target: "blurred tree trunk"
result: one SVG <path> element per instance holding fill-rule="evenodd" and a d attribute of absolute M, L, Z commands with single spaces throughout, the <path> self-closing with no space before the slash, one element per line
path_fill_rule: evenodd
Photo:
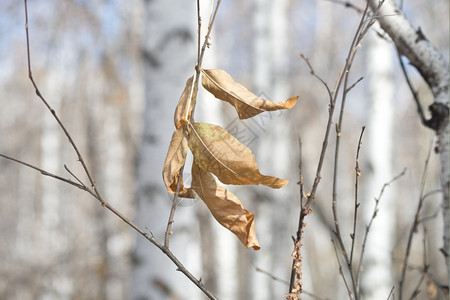
<path fill-rule="evenodd" d="M 390 45 L 372 32 L 369 37 L 367 57 L 368 97 L 370 104 L 368 116 L 367 131 L 364 138 L 367 142 L 367 154 L 365 155 L 368 169 L 364 171 L 365 181 L 367 185 L 362 207 L 365 225 L 369 223 L 372 216 L 375 203 L 374 199 L 378 197 L 383 185 L 393 177 L 392 172 L 393 157 L 392 153 L 393 135 L 393 114 L 395 110 L 394 101 L 395 84 L 393 70 L 394 59 Z M 397 206 L 392 200 L 392 186 L 383 196 L 379 204 L 379 211 L 369 233 L 364 262 L 364 271 L 362 275 L 362 298 L 367 299 L 386 299 L 394 283 L 392 271 L 392 261 L 391 252 L 393 245 L 393 239 L 395 235 L 395 210 Z"/>
<path fill-rule="evenodd" d="M 144 121 L 141 142 L 138 149 L 137 170 L 137 207 L 135 221 L 138 225 L 149 230 L 158 240 L 163 241 L 172 200 L 166 191 L 162 179 L 161 172 L 172 134 L 175 128 L 173 122 L 173 113 L 186 81 L 192 74 L 196 59 L 196 10 L 194 2 L 180 0 L 175 2 L 159 1 L 146 1 L 145 30 L 143 52 L 145 66 L 145 96 L 146 102 L 143 114 Z M 160 251 L 146 240 L 139 236 L 135 248 L 131 291 L 132 299 L 167 299 L 184 298 L 187 294 L 191 299 L 196 293 L 196 287 L 179 272 L 175 272 L 175 267 Z M 195 218 L 192 209 L 178 209 L 175 215 L 175 222 L 172 228 L 174 233 L 171 237 L 170 248 L 186 267 L 197 274 L 200 263 L 194 254 L 198 243 L 191 237 Z"/>
<path fill-rule="evenodd" d="M 382 28 L 391 38 L 394 42 L 400 54 L 406 56 L 419 72 L 427 83 L 434 97 L 434 102 L 429 108 L 431 114 L 431 118 L 427 119 L 421 115 L 421 119 L 424 125 L 432 129 L 436 132 L 437 140 L 437 152 L 439 153 L 441 165 L 441 182 L 443 198 L 442 206 L 443 220 L 443 246 L 441 249 L 445 259 L 447 268 L 447 285 L 450 285 L 450 199 L 449 190 L 450 186 L 449 179 L 450 168 L 449 125 L 449 82 L 450 78 L 448 62 L 442 53 L 439 52 L 419 28 L 415 28 L 396 5 L 393 0 L 385 0 L 378 11 L 379 0 L 368 0 L 373 11 L 377 11 L 378 20 Z"/>
<path fill-rule="evenodd" d="M 252 88 L 256 95 L 262 96 L 262 92 L 267 92 L 271 90 L 271 76 L 270 25 L 271 27 L 270 18 L 271 0 L 254 0 L 252 17 L 253 24 L 252 75 Z M 261 245 L 261 249 L 254 259 L 255 266 L 268 271 L 271 271 L 273 257 L 269 247 L 273 244 L 271 228 L 271 213 L 272 205 L 266 196 L 258 193 L 255 188 L 255 195 L 251 200 L 257 202 L 257 209 L 254 213 L 255 215 L 256 233 Z M 257 273 L 253 276 L 252 299 L 273 299 L 273 281 L 263 273 Z M 258 149 L 255 152 L 259 167 L 262 172 L 269 172 L 261 164 Z M 268 98 L 267 94 L 263 97 Z M 257 135 L 261 135 L 260 131 Z"/>
<path fill-rule="evenodd" d="M 253 32 L 253 89 L 255 93 L 263 98 L 281 101 L 291 97 L 289 74 L 290 64 L 289 55 L 285 52 L 289 51 L 288 27 L 290 2 L 284 1 L 254 1 Z M 291 253 L 292 249 L 288 220 L 295 220 L 294 218 L 290 219 L 292 204 L 289 191 L 289 185 L 279 190 L 271 190 L 256 186 L 254 200 L 257 204 L 256 219 L 256 230 L 261 243 L 261 250 L 257 253 L 254 264 L 258 267 L 269 272 L 274 275 L 286 278 L 290 267 L 285 255 Z M 252 119 L 258 125 L 254 127 L 258 138 L 256 144 L 257 148 L 255 152 L 259 167 L 262 173 L 284 178 L 289 178 L 292 162 L 291 150 L 297 149 L 291 143 L 290 123 L 286 111 L 279 112 L 267 112 Z M 264 274 L 258 273 L 254 276 L 253 299 L 273 299 L 281 297 L 287 290 L 285 286 Z"/>
<path fill-rule="evenodd" d="M 238 247 L 242 247 L 235 235 L 222 226 L 212 217 L 211 213 L 200 199 L 196 206 L 196 210 L 199 216 L 201 240 L 201 247 L 203 271 L 202 271 L 206 286 L 217 295 L 218 299 L 238 299 L 238 283 L 245 280 L 238 271 Z M 223 101 L 217 99 L 211 94 L 200 88 L 197 105 L 195 111 L 195 121 L 210 123 L 226 128 L 226 124 L 223 115 Z M 220 68 L 217 55 L 218 51 L 218 41 L 221 37 L 217 36 L 215 28 L 219 19 L 223 12 L 223 5 L 219 10 L 219 15 L 213 28 L 210 39 L 211 47 L 206 50 L 202 65 L 206 69 L 211 69 Z M 202 20 L 202 26 L 201 39 L 205 37 L 208 29 L 207 26 L 210 15 L 212 2 L 206 1 L 200 1 L 200 8 Z"/>

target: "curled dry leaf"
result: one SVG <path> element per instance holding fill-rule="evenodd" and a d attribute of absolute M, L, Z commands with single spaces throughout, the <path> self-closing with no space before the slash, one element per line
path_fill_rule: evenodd
<path fill-rule="evenodd" d="M 202 69 L 203 76 L 202 77 L 202 84 L 204 88 L 210 92 L 217 98 L 227 102 L 234 106 L 238 114 L 240 119 L 246 119 L 266 111 L 271 111 L 283 109 L 289 109 L 294 106 L 298 98 L 298 96 L 290 98 L 282 102 L 278 102 L 267 100 L 257 96 L 240 84 L 234 81 L 232 77 L 225 71 L 217 69 L 206 70 Z"/>
<path fill-rule="evenodd" d="M 183 91 L 176 108 L 174 115 L 174 119 L 175 127 L 178 128 L 184 124 L 188 120 L 190 120 L 192 110 L 194 106 L 196 97 L 195 98 L 196 89 L 194 89 L 194 76 L 192 76 L 186 81 L 186 85 Z"/>
<path fill-rule="evenodd" d="M 192 183 L 191 187 L 199 196 L 207 206 L 216 220 L 223 226 L 235 234 L 244 245 L 247 248 L 252 247 L 256 250 L 261 249 L 255 233 L 254 219 L 254 215 L 245 209 L 243 207 L 238 198 L 233 194 L 217 184 L 212 175 L 200 168 L 194 160 L 192 167 Z"/>
<path fill-rule="evenodd" d="M 162 173 L 164 182 L 169 193 L 174 194 L 176 191 L 178 180 L 181 179 L 178 197 L 189 198 L 194 198 L 195 196 L 191 189 L 185 189 L 183 184 L 182 173 L 179 179 L 179 172 L 183 166 L 185 162 L 188 148 L 188 144 L 186 128 L 187 127 L 183 126 L 176 129 L 173 133 L 169 148 L 164 164 Z"/>
<path fill-rule="evenodd" d="M 270 176 L 262 175 L 259 171 L 255 158 L 250 149 L 240 142 L 233 136 L 224 129 L 216 125 L 205 123 L 189 123 L 189 146 L 199 167 L 204 170 L 213 173 L 221 182 L 226 184 L 247 185 L 255 185 L 262 184 L 274 188 L 280 188 L 287 184 L 287 180 L 277 178 Z"/>

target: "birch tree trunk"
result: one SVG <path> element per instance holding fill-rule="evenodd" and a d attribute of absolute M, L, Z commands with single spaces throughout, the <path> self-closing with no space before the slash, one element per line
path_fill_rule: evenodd
<path fill-rule="evenodd" d="M 289 64 L 288 20 L 290 1 L 255 1 L 253 25 L 254 34 L 253 47 L 253 88 L 256 93 L 265 98 L 281 101 L 290 97 Z M 284 277 L 290 267 L 285 258 L 280 257 L 279 253 L 290 253 L 292 244 L 289 236 L 288 221 L 292 203 L 289 192 L 289 186 L 279 190 L 264 190 L 259 196 L 258 211 L 254 213 L 257 217 L 257 233 L 262 244 L 262 249 L 256 257 L 256 266 L 268 270 L 273 274 Z M 287 111 L 281 112 L 268 112 L 256 117 L 254 121 L 258 123 L 258 136 L 256 154 L 259 167 L 264 172 L 282 178 L 289 178 L 292 162 L 291 149 L 295 149 L 290 142 L 290 127 Z M 284 295 L 286 288 L 263 274 L 257 274 L 254 279 L 254 299 L 274 299 Z"/>
<path fill-rule="evenodd" d="M 368 166 L 366 174 L 366 182 L 369 183 L 364 199 L 363 211 L 365 224 L 369 223 L 372 216 L 375 203 L 374 199 L 378 196 L 383 185 L 393 177 L 391 167 L 393 162 L 392 151 L 393 132 L 394 92 L 394 86 L 393 69 L 394 59 L 392 55 L 392 49 L 388 43 L 372 33 L 369 37 L 367 60 L 368 68 L 368 95 L 370 103 L 366 136 L 368 153 Z M 379 212 L 371 229 L 369 239 L 367 243 L 362 284 L 363 299 L 386 299 L 394 283 L 392 271 L 392 264 L 391 251 L 395 234 L 395 212 L 396 204 L 392 202 L 392 186 L 389 191 L 384 194 L 379 206 Z"/>
<path fill-rule="evenodd" d="M 378 11 L 379 0 L 368 0 L 372 10 L 376 12 L 377 18 L 382 28 L 391 37 L 400 53 L 408 58 L 413 66 L 414 65 L 428 85 L 431 90 L 434 97 L 434 102 L 429 108 L 431 114 L 431 118 L 427 120 L 422 118 L 424 125 L 432 129 L 436 132 L 439 153 L 441 165 L 441 182 L 443 198 L 442 208 L 444 229 L 443 227 L 443 246 L 441 249 L 446 261 L 448 279 L 446 284 L 450 285 L 450 216 L 449 175 L 450 170 L 449 145 L 449 81 L 450 77 L 449 72 L 448 62 L 445 58 L 426 38 L 420 29 L 415 29 L 410 22 L 392 0 L 385 0 Z"/>
<path fill-rule="evenodd" d="M 253 42 L 252 82 L 253 90 L 258 94 L 264 91 L 270 90 L 270 85 L 271 81 L 270 74 L 270 58 L 271 60 L 270 46 L 270 9 L 271 0 L 253 0 L 253 21 Z M 272 257 L 271 252 L 267 253 L 264 245 L 272 245 L 272 237 L 270 227 L 270 213 L 271 207 L 266 197 L 257 197 L 261 199 L 258 205 L 257 211 L 255 211 L 257 232 L 262 248 L 254 260 L 255 265 L 263 269 L 269 269 L 272 265 Z M 266 299 L 273 298 L 273 281 L 268 277 L 263 274 L 256 273 L 252 279 L 252 292 L 253 299 Z M 260 157 L 255 153 L 261 170 L 265 170 L 261 165 Z M 258 221 L 265 220 L 262 222 Z"/>
<path fill-rule="evenodd" d="M 173 112 L 187 80 L 192 74 L 196 59 L 196 28 L 195 3 L 191 1 L 147 1 L 146 6 L 144 46 L 143 52 L 145 64 L 146 105 L 143 113 L 144 123 L 141 143 L 138 150 L 137 169 L 137 210 L 135 218 L 136 223 L 143 228 L 148 228 L 157 239 L 163 240 L 172 201 L 165 189 L 162 179 L 161 172 L 172 133 L 175 128 L 173 124 Z M 195 298 L 198 292 L 195 286 L 179 272 L 177 272 L 171 262 L 155 247 L 139 236 L 135 247 L 132 286 L 132 299 L 163 299 L 186 298 Z M 199 272 L 191 267 L 201 265 L 195 255 L 197 242 L 192 240 L 193 222 L 193 209 L 178 209 L 175 215 L 175 221 L 172 227 L 174 233 L 171 237 L 170 248 L 185 266 L 195 274 Z"/>

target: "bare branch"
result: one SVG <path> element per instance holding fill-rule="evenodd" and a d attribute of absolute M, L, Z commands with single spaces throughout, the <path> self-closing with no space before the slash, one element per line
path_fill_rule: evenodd
<path fill-rule="evenodd" d="M 358 203 L 358 188 L 359 178 L 361 174 L 361 170 L 359 164 L 359 156 L 362 143 L 362 138 L 364 133 L 365 127 L 363 125 L 358 143 L 355 162 L 355 182 L 354 209 L 353 230 L 351 237 L 352 241 L 351 245 L 350 264 L 352 264 L 353 260 L 354 249 L 356 233 L 356 230 L 358 210 L 360 203 Z"/>
<path fill-rule="evenodd" d="M 414 232 L 416 232 L 417 227 L 420 223 L 419 224 L 419 219 L 422 207 L 425 199 L 424 194 L 424 189 L 426 181 L 428 166 L 431 154 L 432 146 L 431 142 L 429 149 L 424 168 L 421 181 L 420 196 L 416 212 L 414 218 L 414 220 L 411 226 L 407 242 L 406 252 L 403 260 L 401 277 L 399 284 L 399 299 L 404 299 L 402 298 L 403 292 L 403 285 L 405 280 L 409 257 L 411 249 Z"/>
<path fill-rule="evenodd" d="M 27 52 L 28 74 L 29 78 L 35 90 L 36 95 L 38 96 L 53 116 L 64 133 L 72 147 L 75 151 L 84 171 L 88 178 L 92 189 L 95 193 L 100 201 L 103 207 L 105 206 L 105 202 L 99 192 L 83 158 L 78 148 L 67 130 L 59 118 L 56 112 L 45 99 L 39 89 L 32 75 L 31 62 L 29 35 L 28 10 L 27 0 L 24 0 L 25 6 L 25 20 L 26 38 Z"/>
<path fill-rule="evenodd" d="M 390 182 L 385 183 L 381 189 L 380 193 L 376 199 L 375 197 L 375 204 L 371 219 L 370 219 L 369 223 L 366 227 L 366 229 L 363 240 L 361 248 L 361 252 L 360 257 L 359 264 L 356 270 L 357 286 L 359 286 L 360 272 L 362 269 L 362 263 L 369 233 L 373 222 L 376 217 L 378 213 L 378 206 L 383 194 L 384 194 L 385 189 L 391 184 L 406 174 L 406 167 L 402 172 L 389 181 Z"/>
<path fill-rule="evenodd" d="M 14 158 L 0 153 L 0 157 L 13 161 L 35 170 L 41 173 L 42 175 L 51 177 L 76 187 L 89 193 L 96 197 L 95 193 L 80 181 L 79 180 L 79 184 L 68 179 L 59 176 L 47 171 L 33 165 Z"/>

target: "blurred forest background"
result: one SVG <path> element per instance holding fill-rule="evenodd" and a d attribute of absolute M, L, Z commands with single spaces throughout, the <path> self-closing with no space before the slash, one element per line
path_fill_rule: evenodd
<path fill-rule="evenodd" d="M 328 114 L 328 95 L 322 84 L 312 76 L 300 53 L 308 57 L 316 73 L 332 87 L 343 65 L 360 17 L 359 12 L 333 1 L 318 0 L 242 1 L 226 0 L 220 7 L 203 67 L 223 69 L 258 95 L 279 101 L 298 94 L 301 98 L 292 110 L 263 114 L 254 120 L 239 121 L 231 108 L 200 91 L 195 120 L 222 125 L 253 150 L 262 173 L 289 179 L 288 187 L 274 191 L 264 187 L 228 187 L 256 217 L 256 231 L 262 250 L 245 249 L 232 234 L 215 222 L 200 199 L 180 201 L 175 217 L 171 246 L 174 253 L 220 299 L 282 299 L 287 292 L 291 266 L 292 238 L 297 229 L 299 208 L 298 170 L 299 158 L 298 135 L 302 140 L 303 175 L 307 192 L 313 181 Z M 197 25 L 195 1 L 91 0 L 34 0 L 29 3 L 31 62 L 34 77 L 42 93 L 57 112 L 83 154 L 105 199 L 131 219 L 162 240 L 172 201 L 161 179 L 161 170 L 173 129 L 173 112 L 188 77 L 192 75 L 196 61 Z M 438 158 L 432 151 L 423 190 L 421 186 L 428 153 L 433 147 L 434 133 L 421 124 L 412 95 L 401 72 L 395 48 L 387 37 L 380 37 L 381 30 L 375 25 L 359 48 L 352 70 L 353 81 L 365 77 L 348 95 L 342 131 L 338 180 L 339 216 L 344 239 L 349 243 L 354 211 L 355 155 L 362 126 L 367 126 L 360 155 L 360 203 L 356 250 L 360 251 L 361 239 L 383 185 L 406 169 L 406 174 L 385 189 L 369 240 L 361 287 L 368 299 L 387 299 L 391 288 L 399 279 L 408 236 L 421 195 L 429 193 L 421 213 L 422 223 L 414 237 L 405 287 L 405 295 L 411 295 L 423 274 L 424 265 L 430 265 L 417 299 L 445 299 L 436 286 L 447 282 L 443 256 L 438 250 L 442 245 L 442 221 Z M 155 247 L 115 216 L 104 209 L 88 194 L 11 161 L 0 159 L 0 299 L 203 299 L 201 292 Z M 24 6 L 22 1 L 0 0 L 0 152 L 68 178 L 64 165 L 84 179 L 76 156 L 57 124 L 35 95 L 27 73 Z M 348 297 L 339 270 L 333 245 L 331 199 L 333 151 L 336 138 L 333 130 L 316 202 L 305 227 L 303 274 L 304 290 L 322 299 L 344 299 Z M 448 59 L 449 47 L 449 1 L 403 0 L 401 4 L 406 15 Z M 416 70 L 407 67 L 424 107 L 433 102 L 431 94 Z M 205 28 L 209 15 L 209 1 L 202 1 L 203 22 Z M 365 1 L 350 1 L 357 7 L 364 8 Z M 185 179 L 189 178 L 190 167 L 185 167 Z M 384 298 L 373 297 L 379 291 Z"/>

